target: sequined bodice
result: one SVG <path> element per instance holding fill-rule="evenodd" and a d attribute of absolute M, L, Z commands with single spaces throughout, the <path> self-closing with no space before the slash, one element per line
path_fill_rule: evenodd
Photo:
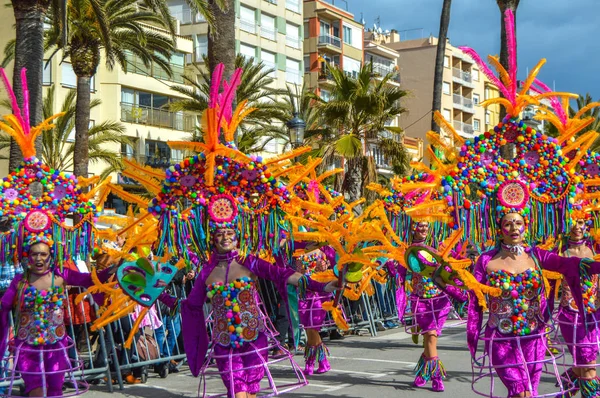
<path fill-rule="evenodd" d="M 20 309 L 17 338 L 35 346 L 47 344 L 52 344 L 63 339 L 65 334 L 63 303 L 66 297 L 63 287 L 54 287 L 47 290 L 38 290 L 32 286 L 28 286 L 23 289 L 22 302 Z"/>
<path fill-rule="evenodd" d="M 528 335 L 536 331 L 543 323 L 540 306 L 540 298 L 543 293 L 542 288 L 543 284 L 541 272 L 536 269 L 530 270 L 521 273 L 512 274 L 502 270 L 490 272 L 488 278 L 488 285 L 499 288 L 503 291 L 499 297 L 489 297 L 489 309 L 490 313 L 488 325 L 497 329 L 501 334 Z"/>
<path fill-rule="evenodd" d="M 434 283 L 431 278 L 427 278 L 419 274 L 413 273 L 412 278 L 412 285 L 413 293 L 421 298 L 433 298 L 439 296 L 442 292 Z"/>
<path fill-rule="evenodd" d="M 211 300 L 215 324 L 213 332 L 213 338 L 216 343 L 223 346 L 241 347 L 244 343 L 256 340 L 259 333 L 264 330 L 264 320 L 257 304 L 255 282 L 247 277 L 243 277 L 227 284 L 219 282 L 214 283 L 207 287 L 207 297 Z"/>
<path fill-rule="evenodd" d="M 322 272 L 326 270 L 330 267 L 330 263 L 326 255 L 322 251 L 318 250 L 313 252 L 301 255 L 302 256 L 297 257 L 296 270 L 298 272 L 307 275 L 311 275 L 315 272 Z"/>
<path fill-rule="evenodd" d="M 587 314 L 596 312 L 598 305 L 597 289 L 598 283 L 598 275 L 593 275 L 590 279 L 582 280 L 581 284 L 583 303 Z M 561 284 L 561 298 L 560 305 L 565 309 L 573 311 L 578 311 L 578 308 L 576 304 L 571 291 L 565 279 Z"/>

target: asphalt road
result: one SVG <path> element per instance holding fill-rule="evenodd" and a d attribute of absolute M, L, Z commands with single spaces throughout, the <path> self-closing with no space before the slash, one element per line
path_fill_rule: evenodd
<path fill-rule="evenodd" d="M 394 398 L 403 397 L 430 397 L 437 394 L 430 390 L 431 384 L 424 388 L 414 388 L 412 382 L 414 377 L 412 371 L 422 351 L 420 346 L 415 345 L 403 329 L 393 329 L 378 333 L 378 337 L 364 336 L 348 336 L 343 340 L 326 342 L 330 349 L 332 370 L 326 374 L 313 376 L 309 380 L 309 385 L 283 395 L 290 397 L 318 397 L 322 398 L 345 397 L 349 398 L 360 397 Z M 471 388 L 471 362 L 466 343 L 464 325 L 444 330 L 444 334 L 439 339 L 439 355 L 445 365 L 448 375 L 445 383 L 446 391 L 439 396 L 462 397 L 471 397 L 475 396 Z M 130 397 L 153 397 L 168 398 L 197 396 L 199 379 L 192 377 L 187 368 L 183 367 L 181 373 L 171 374 L 164 380 L 151 372 L 147 384 L 127 385 L 124 390 L 115 390 L 115 394 Z M 220 393 L 225 391 L 221 380 L 214 377 L 207 382 L 207 392 L 212 393 Z M 289 367 L 279 367 L 272 373 L 279 384 L 289 380 Z M 86 397 L 100 398 L 109 396 L 106 386 L 93 386 L 91 391 L 87 393 Z M 495 395 L 506 396 L 506 394 L 497 381 Z M 303 358 L 298 354 L 294 359 L 303 366 Z M 553 390 L 551 383 L 546 383 L 549 392 Z M 489 390 L 488 384 L 483 384 L 482 389 Z"/>

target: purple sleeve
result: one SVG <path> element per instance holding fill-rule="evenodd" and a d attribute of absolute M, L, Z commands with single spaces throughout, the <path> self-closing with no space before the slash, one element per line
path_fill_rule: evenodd
<path fill-rule="evenodd" d="M 475 357 L 479 338 L 479 334 L 482 326 L 483 318 L 482 308 L 479 306 L 478 299 L 473 292 L 468 292 L 469 299 L 468 308 L 467 331 L 467 342 L 472 357 Z M 493 252 L 487 252 L 480 256 L 475 266 L 473 274 L 477 281 L 483 284 L 486 284 L 486 272 L 487 264 L 493 256 Z"/>
<path fill-rule="evenodd" d="M 400 322 L 403 322 L 404 318 L 405 308 L 406 310 L 407 297 L 405 289 L 406 274 L 407 270 L 403 267 L 398 264 L 392 261 L 389 261 L 385 264 L 388 266 L 388 270 L 390 270 L 390 274 L 396 276 L 396 303 L 398 311 L 398 317 Z"/>
<path fill-rule="evenodd" d="M 467 301 L 468 297 L 468 295 L 466 291 L 455 286 L 449 285 L 447 285 L 443 290 L 447 295 L 454 299 L 458 301 L 463 302 Z"/>
<path fill-rule="evenodd" d="M 206 280 L 211 269 L 204 268 L 196 280 L 193 288 L 188 297 L 181 302 L 182 328 L 184 347 L 191 373 L 196 378 L 199 374 L 208 349 L 208 336 L 203 308 L 206 298 Z"/>

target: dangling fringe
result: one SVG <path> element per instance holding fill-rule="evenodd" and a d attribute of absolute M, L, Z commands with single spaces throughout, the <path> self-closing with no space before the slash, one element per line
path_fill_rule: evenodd
<path fill-rule="evenodd" d="M 593 378 L 578 378 L 579 383 L 579 387 L 581 394 L 583 398 L 594 397 L 600 397 L 600 380 L 597 376 Z"/>
<path fill-rule="evenodd" d="M 427 358 L 423 353 L 414 369 L 415 375 L 420 376 L 426 381 L 428 381 L 434 378 L 446 378 L 446 371 L 442 362 L 438 357 Z"/>
<path fill-rule="evenodd" d="M 319 345 L 315 346 L 307 346 L 305 350 L 304 357 L 306 361 L 315 360 L 321 363 L 326 357 L 330 356 L 329 350 L 324 343 L 320 343 Z"/>

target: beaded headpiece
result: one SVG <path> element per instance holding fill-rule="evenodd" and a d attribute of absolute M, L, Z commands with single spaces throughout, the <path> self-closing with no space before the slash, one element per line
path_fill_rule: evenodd
<path fill-rule="evenodd" d="M 36 158 L 35 141 L 42 132 L 53 128 L 52 120 L 61 117 L 63 113 L 55 114 L 34 127 L 29 125 L 29 95 L 25 68 L 21 70 L 20 76 L 22 85 L 23 107 L 19 106 L 14 92 L 4 69 L 0 69 L 0 76 L 11 102 L 13 114 L 5 115 L 0 123 L 0 128 L 12 137 L 20 147 L 24 157 L 20 166 L 0 182 L 0 216 L 7 217 L 16 225 L 11 231 L 2 235 L 0 239 L 0 260 L 13 263 L 22 252 L 14 250 L 14 243 L 18 240 L 20 248 L 26 250 L 34 242 L 47 242 L 58 257 L 59 264 L 64 260 L 87 256 L 93 248 L 93 229 L 92 222 L 97 208 L 81 190 L 79 185 L 84 181 L 80 181 L 72 174 L 52 169 Z M 67 226 L 67 219 L 72 217 L 80 220 L 75 226 Z"/>

